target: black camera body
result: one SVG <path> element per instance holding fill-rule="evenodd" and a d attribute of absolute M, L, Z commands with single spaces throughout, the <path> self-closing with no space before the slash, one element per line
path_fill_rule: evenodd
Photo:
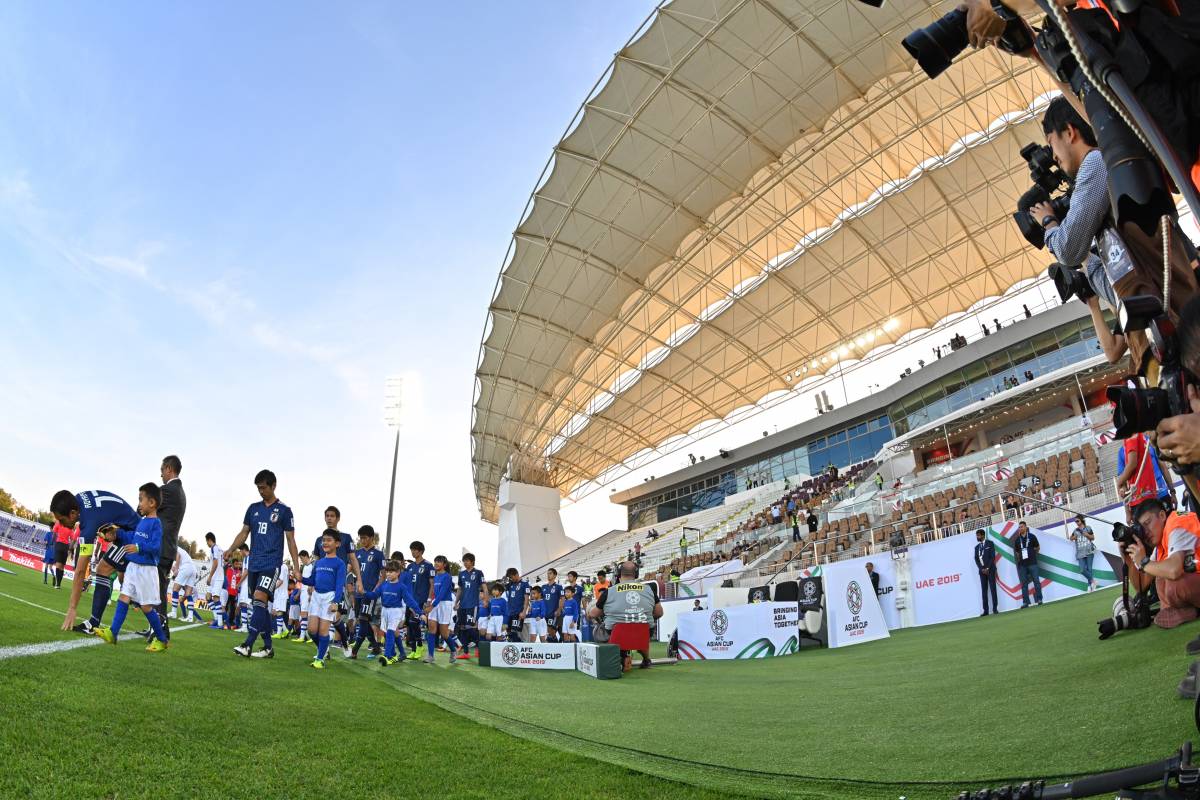
<path fill-rule="evenodd" d="M 1111 534 L 1114 542 L 1120 544 L 1122 551 L 1140 541 L 1145 548 L 1148 540 L 1145 528 L 1139 523 L 1133 523 L 1128 525 L 1114 522 Z"/>
<path fill-rule="evenodd" d="M 1149 388 L 1129 388 L 1125 386 L 1111 386 L 1106 389 L 1106 396 L 1114 405 L 1113 419 L 1116 437 L 1127 438 L 1135 433 L 1153 431 L 1164 418 L 1191 413 L 1191 406 L 1187 396 L 1187 387 L 1197 381 L 1182 365 L 1180 349 L 1174 325 L 1161 311 L 1161 303 L 1154 297 L 1138 296 L 1124 300 L 1118 314 L 1123 332 L 1147 329 L 1152 353 L 1158 363 L 1158 386 Z M 1198 465 L 1181 465 L 1163 456 L 1178 475 L 1195 474 Z"/>
<path fill-rule="evenodd" d="M 1158 599 L 1145 592 L 1140 592 L 1128 599 L 1122 606 L 1116 608 L 1113 617 L 1098 621 L 1099 640 L 1105 640 L 1122 630 L 1132 630 L 1148 628 L 1152 624 L 1154 615 L 1153 602 Z M 1118 604 L 1123 601 L 1118 598 Z"/>
<path fill-rule="evenodd" d="M 1026 241 L 1038 249 L 1044 249 L 1044 230 L 1040 223 L 1030 217 L 1030 209 L 1037 204 L 1045 202 L 1050 204 L 1056 218 L 1062 221 L 1069 209 L 1073 181 L 1055 162 L 1052 150 L 1048 146 L 1031 143 L 1021 148 L 1020 153 L 1029 166 L 1031 179 L 1034 185 L 1019 198 L 1016 212 L 1012 216 Z"/>

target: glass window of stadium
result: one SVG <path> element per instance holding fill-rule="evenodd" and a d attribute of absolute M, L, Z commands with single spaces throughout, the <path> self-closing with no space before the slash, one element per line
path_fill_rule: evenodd
<path fill-rule="evenodd" d="M 1005 389 L 1005 378 L 1015 378 L 1020 384 L 1028 381 L 1024 373 L 1029 372 L 1036 378 L 1098 354 L 1099 344 L 1089 320 L 1078 320 L 1055 330 L 1044 333 L 978 360 L 945 376 L 941 380 L 908 394 L 889 408 L 889 416 L 895 429 L 895 435 L 902 435 L 914 429 Z"/>

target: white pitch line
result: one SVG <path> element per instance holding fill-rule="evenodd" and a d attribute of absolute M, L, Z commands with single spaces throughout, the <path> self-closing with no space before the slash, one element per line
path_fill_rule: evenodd
<path fill-rule="evenodd" d="M 96 637 L 89 637 L 85 639 L 80 639 L 39 643 L 35 644 L 0 647 L 0 661 L 18 657 L 43 655 L 102 644 L 103 640 Z M 64 612 L 46 607 L 6 593 L 0 592 L 0 596 L 43 610 L 59 615 L 65 616 Z M 201 626 L 206 623 L 195 623 L 171 629 L 173 634 Z M 140 638 L 135 634 L 128 634 L 121 639 Z"/>

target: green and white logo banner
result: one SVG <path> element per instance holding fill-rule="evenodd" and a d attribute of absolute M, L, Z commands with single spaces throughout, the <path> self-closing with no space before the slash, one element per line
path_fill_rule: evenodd
<path fill-rule="evenodd" d="M 831 649 L 889 637 L 890 633 L 881 607 L 864 563 L 841 562 L 826 565 L 823 576 L 827 619 L 828 643 Z"/>
<path fill-rule="evenodd" d="M 786 655 L 796 652 L 798 645 L 798 606 L 794 603 L 778 603 L 770 602 L 726 607 L 710 611 L 692 611 L 679 614 L 678 625 L 680 656 L 687 659 L 736 659 L 759 658 Z"/>
<path fill-rule="evenodd" d="M 491 642 L 481 647 L 480 666 L 505 668 L 575 670 L 576 645 L 572 643 L 554 644 Z"/>
<path fill-rule="evenodd" d="M 619 648 L 615 645 L 603 644 L 577 643 L 576 661 L 578 671 L 599 679 L 614 679 L 622 677 L 622 662 Z"/>

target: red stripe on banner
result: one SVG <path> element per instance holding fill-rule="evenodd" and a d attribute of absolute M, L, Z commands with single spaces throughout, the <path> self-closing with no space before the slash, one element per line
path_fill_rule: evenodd
<path fill-rule="evenodd" d="M 28 568 L 38 571 L 41 571 L 44 565 L 42 560 L 35 556 L 22 551 L 2 546 L 0 546 L 0 559 Z M 73 569 L 67 568 L 64 573 L 64 577 L 73 579 Z"/>
<path fill-rule="evenodd" d="M 679 652 L 681 656 L 690 660 L 706 660 L 704 655 L 693 645 L 680 639 L 679 644 Z"/>

